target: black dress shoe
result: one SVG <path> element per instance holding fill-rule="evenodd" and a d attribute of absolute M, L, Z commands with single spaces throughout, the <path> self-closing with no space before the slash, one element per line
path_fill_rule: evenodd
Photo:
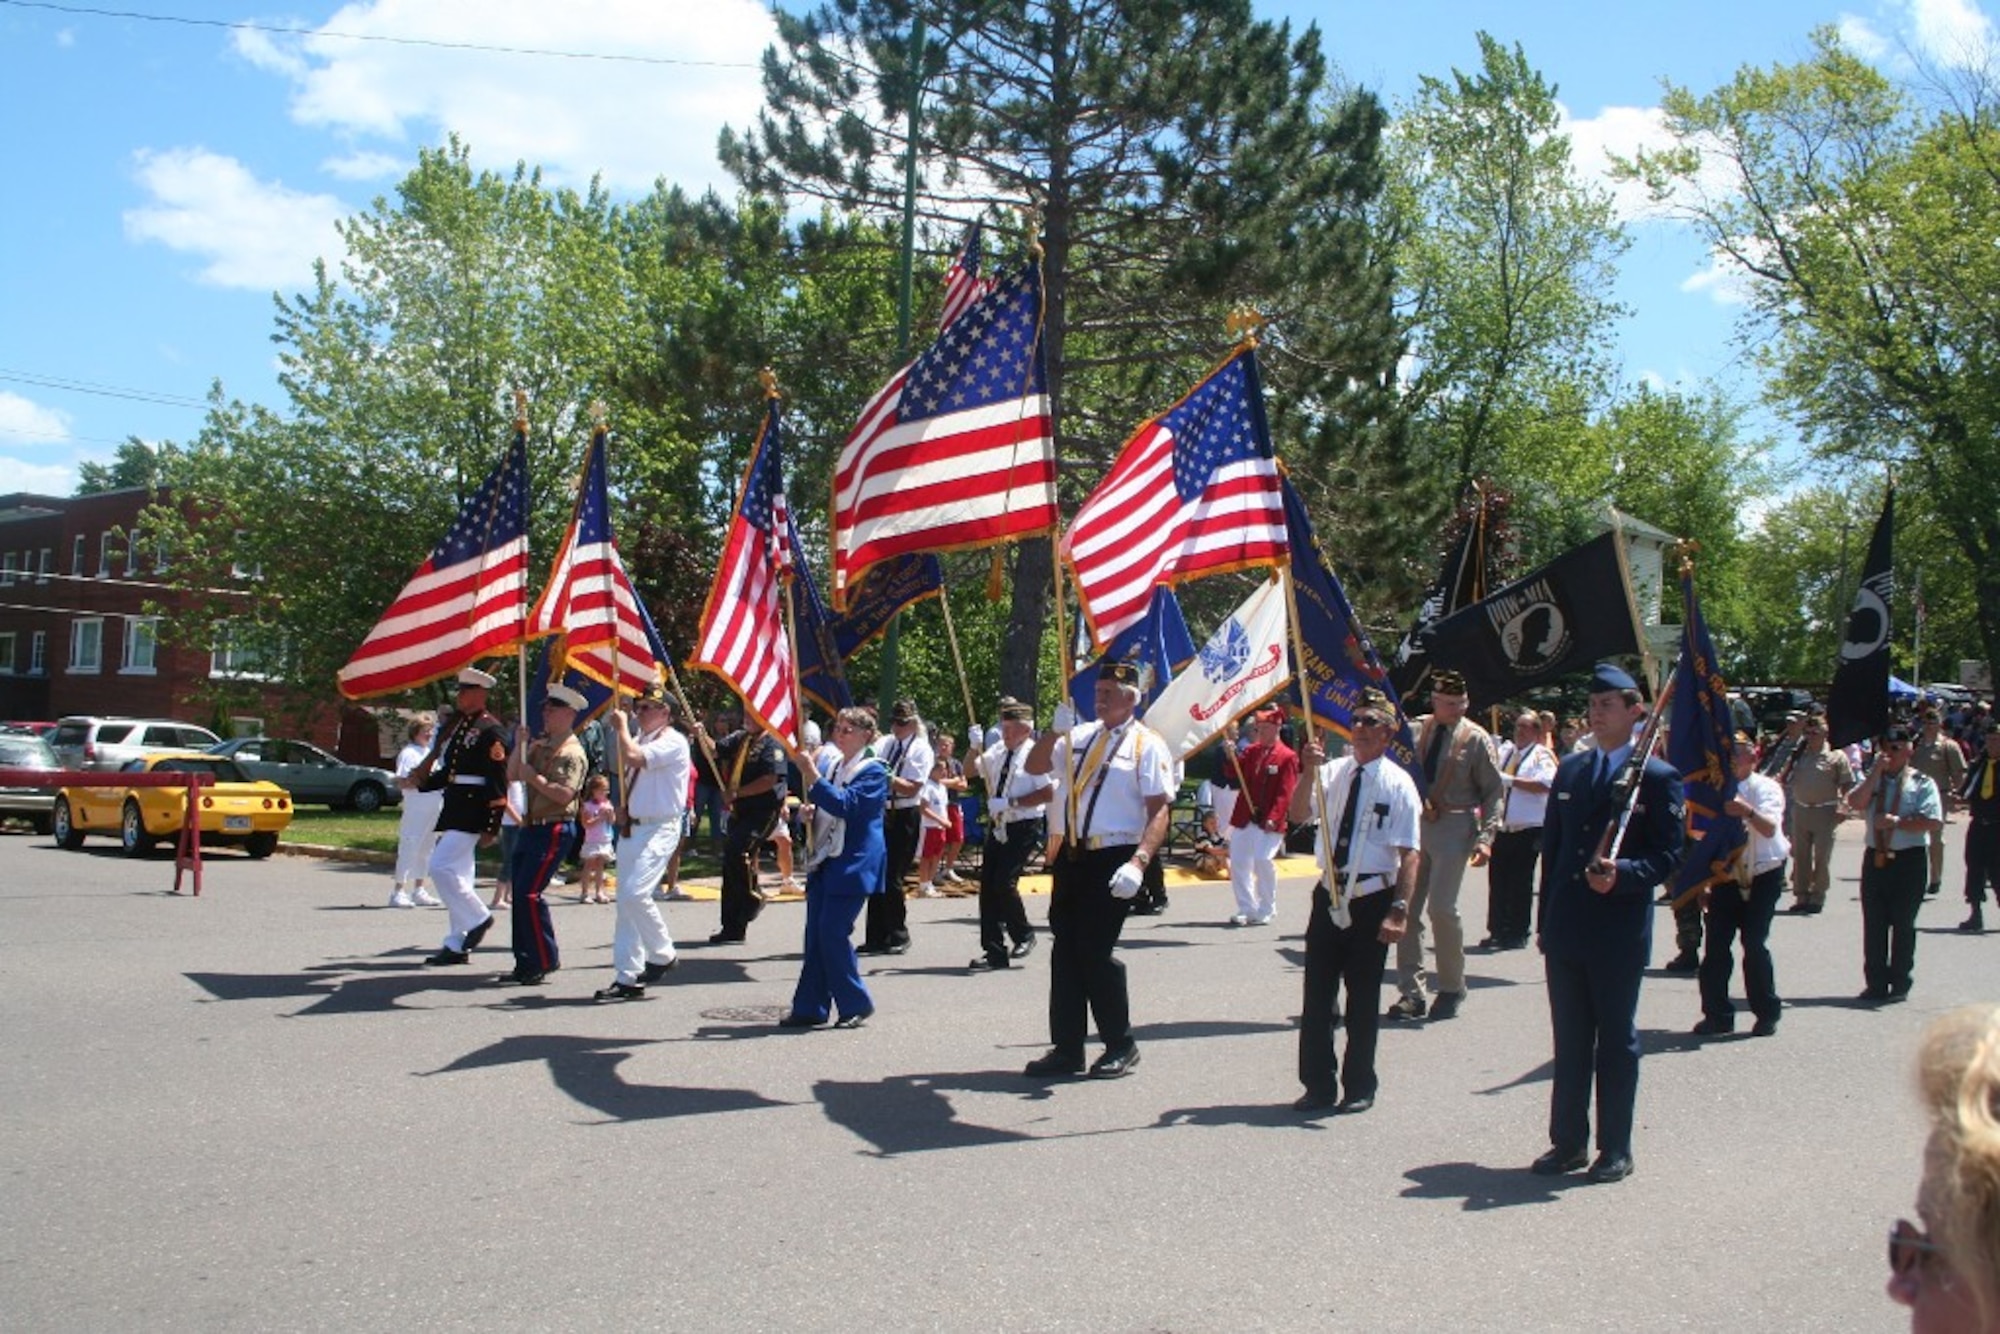
<path fill-rule="evenodd" d="M 1404 995 L 1385 1011 L 1384 1018 L 1397 1021 L 1415 1021 L 1424 1018 L 1428 1009 L 1428 1004 L 1422 996 Z"/>
<path fill-rule="evenodd" d="M 1292 1103 L 1293 1110 L 1305 1113 L 1313 1113 L 1327 1111 L 1336 1108 L 1338 1100 L 1334 1094 L 1309 1090 Z"/>
<path fill-rule="evenodd" d="M 1975 906 L 1966 919 L 1959 924 L 1957 930 L 1961 932 L 1974 933 L 1983 932 L 1984 928 L 1983 913 L 1979 906 Z"/>
<path fill-rule="evenodd" d="M 908 940 L 883 947 L 881 953 L 894 956 L 907 954 L 912 946 Z"/>
<path fill-rule="evenodd" d="M 1620 1151 L 1601 1152 L 1590 1165 L 1587 1178 L 1594 1183 L 1607 1184 L 1621 1181 L 1633 1173 L 1634 1165 L 1631 1154 Z"/>
<path fill-rule="evenodd" d="M 1082 1075 L 1086 1067 L 1082 1056 L 1051 1049 L 1041 1057 L 1031 1060 L 1024 1068 L 1024 1074 L 1032 1077 L 1049 1078 Z"/>
<path fill-rule="evenodd" d="M 548 975 L 544 972 L 515 970 L 496 979 L 497 985 L 536 986 L 543 985 Z"/>
<path fill-rule="evenodd" d="M 1699 953 L 1693 950 L 1683 949 L 1664 965 L 1664 971 L 1679 974 L 1693 973 L 1698 971 L 1700 964 Z"/>
<path fill-rule="evenodd" d="M 1711 1017 L 1705 1017 L 1692 1027 L 1691 1033 L 1698 1036 L 1715 1036 L 1733 1033 L 1735 1026 L 1733 1018 L 1727 1019 Z"/>
<path fill-rule="evenodd" d="M 1440 992 L 1430 1006 L 1429 1018 L 1433 1021 L 1449 1020 L 1457 1015 L 1465 1001 L 1467 992 Z"/>
<path fill-rule="evenodd" d="M 708 939 L 708 944 L 715 945 L 742 943 L 746 942 L 746 934 L 740 931 L 731 931 L 724 929 L 713 933 Z"/>
<path fill-rule="evenodd" d="M 1805 905 L 1802 910 L 1806 915 L 1818 915 L 1822 913 L 1824 909 L 1824 904 L 1816 902 Z"/>
<path fill-rule="evenodd" d="M 1753 1037 L 1766 1037 L 1774 1035 L 1778 1026 L 1778 1018 L 1774 1016 L 1757 1018 L 1750 1031 Z"/>
<path fill-rule="evenodd" d="M 469 963 L 469 955 L 464 951 L 445 948 L 424 959 L 425 966 L 445 966 L 464 965 Z"/>
<path fill-rule="evenodd" d="M 1589 1160 L 1586 1150 L 1580 1147 L 1574 1148 L 1554 1146 L 1531 1163 L 1530 1171 L 1537 1175 L 1548 1176 L 1560 1175 L 1583 1169 Z"/>
<path fill-rule="evenodd" d="M 1883 1003 L 1889 999 L 1890 993 L 1886 988 L 1869 987 L 1858 993 L 1857 999 L 1864 1002 L 1875 1003 Z"/>
<path fill-rule="evenodd" d="M 888 947 L 882 944 L 865 942 L 854 950 L 856 955 L 863 957 L 880 955 L 888 952 Z"/>
<path fill-rule="evenodd" d="M 614 981 L 612 985 L 594 993 L 594 999 L 601 1002 L 610 1002 L 645 999 L 646 990 L 643 985 L 628 984 Z"/>
<path fill-rule="evenodd" d="M 1135 1044 L 1129 1043 L 1120 1049 L 1103 1053 L 1090 1067 L 1089 1076 L 1094 1079 L 1114 1079 L 1123 1077 L 1131 1072 L 1140 1062 L 1140 1053 Z"/>
<path fill-rule="evenodd" d="M 642 987 L 660 981 L 677 966 L 679 960 L 677 955 L 663 963 L 647 962 L 638 975 L 638 982 Z"/>
<path fill-rule="evenodd" d="M 490 914 L 486 919 L 469 931 L 466 935 L 463 947 L 463 952 L 468 954 L 477 949 L 494 924 L 495 920 Z"/>
<path fill-rule="evenodd" d="M 862 1028 L 872 1015 L 873 1010 L 843 1016 L 834 1023 L 833 1027 L 837 1029 L 850 1030 Z"/>
<path fill-rule="evenodd" d="M 1810 904 L 1800 901 L 1795 901 L 1783 910 L 1786 914 L 1802 915 L 1810 913 L 1812 909 Z"/>
<path fill-rule="evenodd" d="M 1910 985 L 1906 984 L 1891 987 L 1882 999 L 1883 1004 L 1900 1004 L 1907 1000 L 1911 989 Z"/>
<path fill-rule="evenodd" d="M 1011 965 L 1009 959 L 1005 954 L 988 956 L 981 956 L 973 958 L 967 965 L 969 970 L 974 972 L 1007 970 Z"/>
<path fill-rule="evenodd" d="M 1017 960 L 1024 959 L 1034 953 L 1037 942 L 1035 937 L 1031 936 L 1014 944 L 1010 952 L 1010 958 Z"/>
<path fill-rule="evenodd" d="M 1338 1104 L 1337 1113 L 1344 1115 L 1351 1115 L 1364 1113 L 1373 1108 L 1374 1100 L 1372 1096 L 1364 1095 L 1347 1097 Z"/>
<path fill-rule="evenodd" d="M 800 1029 L 816 1027 L 824 1023 L 823 1019 L 799 1013 L 790 1013 L 781 1018 L 778 1022 L 778 1027 L 792 1029 Z"/>

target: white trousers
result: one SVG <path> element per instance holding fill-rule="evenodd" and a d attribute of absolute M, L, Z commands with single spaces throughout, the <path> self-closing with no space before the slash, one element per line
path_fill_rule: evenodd
<path fill-rule="evenodd" d="M 443 941 L 443 948 L 455 951 L 463 949 L 466 934 L 488 918 L 489 912 L 474 888 L 474 860 L 479 834 L 459 831 L 441 831 L 427 866 L 431 881 L 448 914 L 448 932 Z"/>
<path fill-rule="evenodd" d="M 675 958 L 675 947 L 663 917 L 652 896 L 660 884 L 680 842 L 685 822 L 678 815 L 656 823 L 636 823 L 622 845 L 624 856 L 617 879 L 615 927 L 613 949 L 616 982 L 635 985 L 644 963 L 665 963 Z"/>
<path fill-rule="evenodd" d="M 437 838 L 436 823 L 442 807 L 442 792 L 406 792 L 401 806 L 394 882 L 396 889 L 409 889 L 423 883 L 427 876 L 427 868 Z"/>
<path fill-rule="evenodd" d="M 1274 914 L 1277 883 L 1275 860 L 1283 841 L 1282 835 L 1255 825 L 1229 829 L 1231 883 L 1239 914 L 1253 919 Z"/>

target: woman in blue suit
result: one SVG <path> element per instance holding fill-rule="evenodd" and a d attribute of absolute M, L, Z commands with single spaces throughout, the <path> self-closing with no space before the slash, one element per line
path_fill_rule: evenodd
<path fill-rule="evenodd" d="M 831 738 L 841 757 L 830 773 L 818 772 L 818 761 L 810 760 L 808 801 L 812 810 L 803 966 L 789 1013 L 780 1023 L 782 1027 L 803 1028 L 824 1024 L 836 1009 L 839 1015 L 836 1028 L 859 1028 L 875 1010 L 862 978 L 850 934 L 868 897 L 882 892 L 886 865 L 883 825 L 889 778 L 886 767 L 867 752 L 878 732 L 874 711 L 856 706 L 838 712 Z"/>

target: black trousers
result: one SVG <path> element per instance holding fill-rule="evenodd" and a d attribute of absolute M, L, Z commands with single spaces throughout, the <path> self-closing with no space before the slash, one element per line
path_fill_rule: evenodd
<path fill-rule="evenodd" d="M 1050 969 L 1049 1023 L 1052 1048 L 1065 1055 L 1082 1058 L 1091 1017 L 1107 1050 L 1118 1051 L 1130 1044 L 1130 1010 L 1125 966 L 1114 954 L 1130 905 L 1110 895 L 1111 875 L 1136 852 L 1136 844 L 1094 850 L 1074 849 L 1066 844 L 1053 869 L 1049 927 L 1053 940 Z"/>
<path fill-rule="evenodd" d="M 1497 943 L 1525 943 L 1531 933 L 1535 873 L 1542 833 L 1539 827 L 1498 833 L 1493 843 L 1489 872 L 1487 932 Z"/>
<path fill-rule="evenodd" d="M 1786 881 L 1784 864 L 1755 876 L 1746 892 L 1731 880 L 1711 888 L 1707 917 L 1708 946 L 1698 973 L 1704 1017 L 1727 1022 L 1733 1021 L 1735 1011 L 1729 992 L 1733 963 L 1732 944 L 1740 934 L 1743 950 L 1743 979 L 1750 1011 L 1759 1019 L 1776 1020 L 1783 1007 L 1777 992 L 1768 939 L 1775 911 Z"/>
<path fill-rule="evenodd" d="M 1343 929 L 1332 921 L 1330 891 L 1323 885 L 1315 885 L 1306 929 L 1303 994 L 1298 1053 L 1299 1081 L 1315 1096 L 1331 1096 L 1337 1089 L 1347 1098 L 1374 1097 L 1377 1090 L 1375 1059 L 1381 1011 L 1380 994 L 1389 949 L 1378 936 L 1395 894 L 1387 888 L 1350 900 L 1351 925 Z M 1343 1076 L 1335 1049 L 1335 1028 L 1342 1023 L 1341 986 L 1345 987 L 1346 1068 Z"/>
<path fill-rule="evenodd" d="M 891 807 L 884 814 L 884 831 L 886 858 L 885 885 L 881 894 L 870 896 L 866 912 L 863 948 L 882 949 L 899 946 L 907 947 L 910 942 L 903 880 L 915 862 L 922 835 L 921 809 Z"/>
<path fill-rule="evenodd" d="M 1928 879 L 1928 847 L 1921 846 L 1890 853 L 1887 866 L 1877 866 L 1875 851 L 1864 848 L 1861 887 L 1864 942 L 1864 980 L 1868 991 L 1883 994 L 1908 993 L 1913 981 L 1917 918 Z"/>
<path fill-rule="evenodd" d="M 1594 1086 L 1597 1118 L 1597 1146 L 1600 1152 L 1630 1152 L 1641 1051 L 1636 1021 L 1636 1010 L 1646 960 L 1623 950 L 1561 958 L 1544 956 L 1554 1050 L 1549 1131 L 1551 1146 L 1580 1150 L 1589 1143 L 1591 1098 Z"/>
<path fill-rule="evenodd" d="M 2000 905 L 2000 816 L 1980 816 L 1975 814 L 1968 825 L 1964 850 L 1965 878 L 1964 898 L 1969 905 L 1978 906 L 1985 901 L 1989 888 L 1993 893 L 1996 903 Z"/>
<path fill-rule="evenodd" d="M 1042 837 L 1045 823 L 1040 820 L 1021 820 L 1006 825 L 1007 841 L 999 842 L 989 833 L 982 854 L 978 900 L 981 951 L 988 959 L 1006 959 L 1009 940 L 1018 945 L 1033 938 L 1034 933 L 1017 886 L 1027 860 Z"/>
<path fill-rule="evenodd" d="M 740 809 L 732 813 L 728 821 L 723 855 L 720 895 L 720 915 L 722 931 L 741 935 L 762 910 L 763 900 L 757 889 L 757 859 L 763 843 L 768 839 L 778 817 L 778 810 L 775 806 Z"/>

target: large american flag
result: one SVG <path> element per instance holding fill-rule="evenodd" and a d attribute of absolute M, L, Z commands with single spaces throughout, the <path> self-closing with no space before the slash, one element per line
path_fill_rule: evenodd
<path fill-rule="evenodd" d="M 1146 615 L 1154 587 L 1206 574 L 1286 562 L 1289 550 L 1278 472 L 1268 432 L 1254 347 L 1240 349 L 1171 410 L 1145 423 L 1127 443 L 1114 465 L 1080 508 L 1064 540 L 1064 556 L 1076 579 L 1083 611 L 1099 648 Z"/>
<path fill-rule="evenodd" d="M 866 405 L 836 464 L 833 506 L 834 604 L 840 610 L 871 565 L 912 552 L 982 547 L 1051 531 L 1056 523 L 1053 438 L 1041 335 L 1043 292 L 1040 265 L 1032 263 L 972 303 L 929 350 L 903 369 Z"/>
<path fill-rule="evenodd" d="M 658 681 L 667 655 L 645 613 L 617 551 L 610 521 L 606 473 L 607 431 L 600 427 L 594 433 L 588 450 L 575 510 L 543 593 L 529 616 L 527 632 L 530 637 L 563 636 L 553 658 L 553 669 L 559 674 L 565 667 L 624 694 L 638 694 Z"/>
<path fill-rule="evenodd" d="M 946 332 L 971 305 L 994 288 L 994 280 L 981 277 L 981 223 L 975 219 L 968 227 L 963 245 L 945 275 L 943 301 L 939 325 L 939 333 Z"/>
<path fill-rule="evenodd" d="M 336 678 L 339 691 L 349 699 L 361 699 L 405 690 L 448 676 L 483 657 L 511 649 L 521 642 L 525 633 L 528 501 L 525 426 L 518 426 L 508 454 L 463 509 L 444 538 L 401 591 Z"/>
<path fill-rule="evenodd" d="M 699 642 L 690 665 L 719 675 L 741 697 L 747 714 L 791 749 L 797 750 L 798 721 L 794 663 L 783 614 L 783 586 L 792 576 L 793 527 L 783 492 L 782 431 L 779 401 L 773 397 L 745 475 L 723 553 L 700 620 Z"/>

